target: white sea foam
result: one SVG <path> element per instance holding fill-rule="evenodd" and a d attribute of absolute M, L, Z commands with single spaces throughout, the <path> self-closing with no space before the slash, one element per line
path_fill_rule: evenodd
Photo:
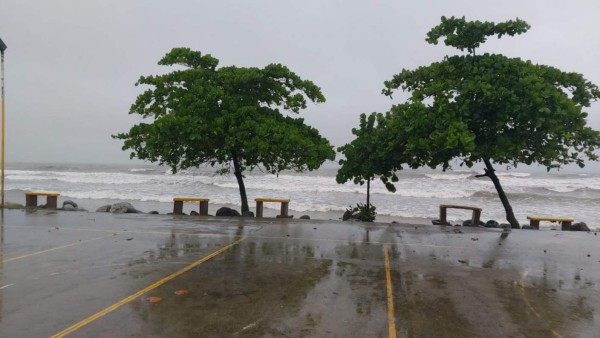
<path fill-rule="evenodd" d="M 150 172 L 154 171 L 154 169 L 146 168 L 133 168 L 128 171 L 133 172 Z"/>
<path fill-rule="evenodd" d="M 211 168 L 191 169 L 172 174 L 160 167 L 138 168 L 120 168 L 87 166 L 63 168 L 59 166 L 43 167 L 30 166 L 17 169 L 10 168 L 6 172 L 6 190 L 39 190 L 58 191 L 66 198 L 89 200 L 123 200 L 171 204 L 174 196 L 193 196 L 210 198 L 212 204 L 240 205 L 237 181 L 233 175 L 218 176 Z M 391 194 L 378 179 L 371 182 L 371 202 L 377 206 L 378 214 L 405 217 L 437 217 L 439 204 L 447 203 L 479 206 L 484 209 L 482 218 L 502 220 L 505 214 L 490 179 L 485 177 L 474 179 L 472 171 L 454 172 L 408 171 L 399 172 L 399 181 L 395 183 L 397 191 Z M 513 207 L 519 219 L 525 220 L 527 215 L 564 215 L 590 222 L 599 219 L 600 201 L 600 174 L 574 175 L 539 173 L 535 174 L 512 171 L 508 173 L 497 173 L 504 188 L 514 201 Z M 366 185 L 358 185 L 351 182 L 337 184 L 335 180 L 335 170 L 329 169 L 304 174 L 282 173 L 278 176 L 259 173 L 246 173 L 245 183 L 250 204 L 256 197 L 288 198 L 292 200 L 290 209 L 297 212 L 321 211 L 326 212 L 342 212 L 351 205 L 366 202 Z M 465 217 L 462 213 L 454 212 L 448 217 Z M 275 208 L 276 204 L 265 206 Z"/>
<path fill-rule="evenodd" d="M 463 180 L 473 176 L 472 174 L 447 174 L 443 173 L 441 174 L 426 174 L 424 175 L 428 177 L 435 180 Z"/>
<path fill-rule="evenodd" d="M 530 173 L 516 172 L 513 171 L 509 172 L 496 172 L 496 175 L 499 177 L 520 177 L 518 178 L 530 177 L 531 175 Z"/>

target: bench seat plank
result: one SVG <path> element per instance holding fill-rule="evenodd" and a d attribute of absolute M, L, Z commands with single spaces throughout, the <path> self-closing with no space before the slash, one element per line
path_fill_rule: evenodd
<path fill-rule="evenodd" d="M 483 209 L 476 207 L 467 206 L 455 205 L 440 205 L 440 208 L 448 208 L 459 209 L 476 210 L 480 211 Z"/>
<path fill-rule="evenodd" d="M 255 198 L 255 201 L 258 202 L 274 202 L 285 203 L 289 203 L 290 200 L 288 199 L 282 199 L 264 198 Z"/>
<path fill-rule="evenodd" d="M 34 196 L 32 195 L 39 196 L 60 196 L 60 193 L 54 192 L 25 192 L 25 195 L 28 196 Z"/>
<path fill-rule="evenodd" d="M 206 202 L 210 200 L 206 198 L 201 198 L 183 197 L 175 197 L 174 199 L 173 197 L 174 202 L 180 201 L 183 202 L 189 201 L 190 202 Z"/>
<path fill-rule="evenodd" d="M 575 220 L 573 219 L 565 218 L 561 218 L 543 217 L 534 217 L 528 216 L 527 219 L 532 220 L 542 221 L 561 222 L 572 222 Z"/>

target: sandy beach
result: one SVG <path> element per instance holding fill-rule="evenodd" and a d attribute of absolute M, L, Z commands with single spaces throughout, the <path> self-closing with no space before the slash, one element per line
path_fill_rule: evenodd
<path fill-rule="evenodd" d="M 600 329 L 600 252 L 596 233 L 488 229 L 408 224 L 364 223 L 318 220 L 229 218 L 49 211 L 4 210 L 2 221 L 0 284 L 0 337 L 64 336 L 77 337 L 102 336 L 209 337 L 235 336 L 258 337 L 291 336 L 387 337 L 398 336 L 504 337 L 509 336 L 546 337 L 595 337 Z"/>

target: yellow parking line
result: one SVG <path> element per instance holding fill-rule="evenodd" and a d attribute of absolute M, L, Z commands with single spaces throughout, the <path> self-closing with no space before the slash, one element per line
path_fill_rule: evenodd
<path fill-rule="evenodd" d="M 113 235 L 104 235 L 106 236 L 102 236 L 69 244 L 44 250 L 35 252 L 28 254 L 16 257 L 0 260 L 0 265 L 4 264 L 4 263 L 33 256 L 49 252 L 66 248 L 76 246 L 93 241 L 94 241 L 112 236 Z"/>
<path fill-rule="evenodd" d="M 63 337 L 77 330 L 102 317 L 111 312 L 136 299 L 146 293 L 155 289 L 173 279 L 185 273 L 195 267 L 213 258 L 237 245 L 245 239 L 245 237 L 243 237 L 226 246 L 192 263 L 178 271 L 152 284 L 108 307 L 103 310 L 96 313 L 50 337 L 52 338 Z"/>
<path fill-rule="evenodd" d="M 394 303 L 392 288 L 391 278 L 389 257 L 388 250 L 388 245 L 384 245 L 385 272 L 386 278 L 387 300 L 388 325 L 389 333 L 389 338 L 395 338 L 396 336 L 395 316 Z"/>
<path fill-rule="evenodd" d="M 548 321 L 540 315 L 532 305 L 526 295 L 525 288 L 526 288 L 525 284 L 525 280 L 528 274 L 528 271 L 525 271 L 521 277 L 519 284 L 519 286 L 521 290 L 521 296 L 523 300 L 529 309 L 533 312 L 535 316 L 541 319 L 546 321 L 548 324 L 548 326 L 550 326 Z M 551 328 L 549 328 L 550 332 L 557 338 L 562 338 L 562 337 L 559 332 Z"/>

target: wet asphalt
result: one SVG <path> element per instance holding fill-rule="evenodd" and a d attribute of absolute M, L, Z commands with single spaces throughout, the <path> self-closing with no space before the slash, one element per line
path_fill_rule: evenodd
<path fill-rule="evenodd" d="M 2 219 L 0 252 L 0 337 L 396 337 L 600 337 L 600 236 L 595 233 L 577 232 L 490 229 L 443 226 L 278 219 L 253 219 L 131 214 L 127 215 L 50 211 L 6 210 Z"/>

